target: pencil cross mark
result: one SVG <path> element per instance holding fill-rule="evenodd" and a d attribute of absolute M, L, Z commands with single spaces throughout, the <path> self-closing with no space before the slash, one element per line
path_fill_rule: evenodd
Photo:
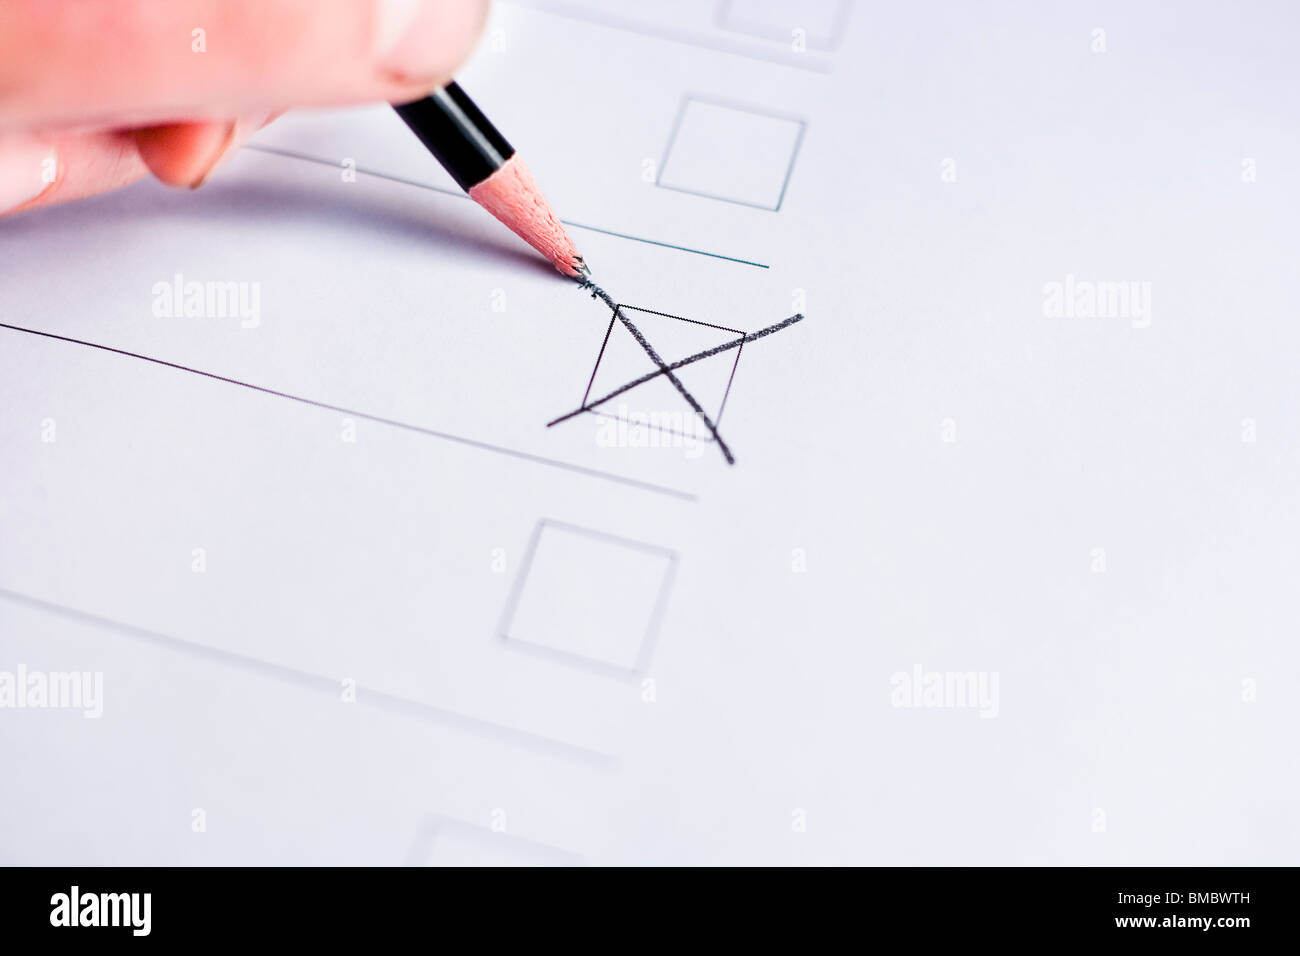
<path fill-rule="evenodd" d="M 716 355 L 735 349 L 739 350 L 745 344 L 770 335 L 803 320 L 801 312 L 753 333 L 738 333 L 736 338 L 670 363 L 665 362 L 637 326 L 627 315 L 625 309 L 631 308 L 615 301 L 605 290 L 591 282 L 584 282 L 582 287 L 611 308 L 614 320 L 622 324 L 657 368 L 598 398 L 590 399 L 590 386 L 581 406 L 546 423 L 550 427 L 596 409 L 600 406 L 642 384 L 663 376 L 675 388 L 702 423 L 718 446 L 728 464 L 735 464 L 734 454 L 719 433 L 717 424 L 704 410 L 697 400 L 674 373 L 678 370 Z"/>

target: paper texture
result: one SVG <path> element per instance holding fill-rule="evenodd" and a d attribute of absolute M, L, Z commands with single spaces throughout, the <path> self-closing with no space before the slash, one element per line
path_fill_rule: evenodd
<path fill-rule="evenodd" d="M 1279 863 L 1295 859 L 1293 744 L 1300 659 L 1285 604 L 1297 574 L 1297 324 L 1291 319 L 1297 160 L 1293 60 L 1282 39 L 1195 3 L 1170 14 L 1108 3 L 1090 20 L 1033 5 L 625 4 L 499 4 L 461 83 L 524 155 L 600 281 L 668 362 L 802 313 L 803 322 L 678 370 L 736 456 L 730 467 L 664 375 L 548 429 L 547 423 L 656 369 L 624 326 L 468 200 L 386 107 L 285 116 L 195 194 L 153 184 L 0 223 L 0 684 L 12 692 L 0 714 L 0 860 L 19 864 L 448 863 Z"/>

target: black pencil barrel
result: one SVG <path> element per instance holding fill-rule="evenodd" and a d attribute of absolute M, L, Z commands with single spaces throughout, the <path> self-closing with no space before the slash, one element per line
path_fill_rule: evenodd
<path fill-rule="evenodd" d="M 452 82 L 444 88 L 425 98 L 395 107 L 396 111 L 416 135 L 443 165 L 461 187 L 467 191 L 485 179 L 502 166 L 515 152 L 511 146 L 456 83 Z"/>

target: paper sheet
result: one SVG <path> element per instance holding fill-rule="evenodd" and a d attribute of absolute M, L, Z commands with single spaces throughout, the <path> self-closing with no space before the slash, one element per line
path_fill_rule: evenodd
<path fill-rule="evenodd" d="M 194 195 L 150 185 L 0 223 L 0 677 L 15 694 L 0 712 L 0 860 L 22 864 L 196 863 L 1280 863 L 1296 857 L 1294 743 L 1299 658 L 1284 603 L 1297 573 L 1296 324 L 1290 319 L 1297 189 L 1293 68 L 1277 4 L 1227 21 L 1211 5 L 1180 5 L 1176 14 L 1103 3 L 1085 18 L 1036 6 L 734 3 L 711 4 L 500 3 L 462 84 L 524 154 L 600 280 L 670 361 L 803 313 L 804 321 L 679 372 L 736 455 L 731 467 L 662 376 L 567 422 L 546 424 L 654 368 L 612 315 L 466 200 L 386 107 L 285 116 Z"/>

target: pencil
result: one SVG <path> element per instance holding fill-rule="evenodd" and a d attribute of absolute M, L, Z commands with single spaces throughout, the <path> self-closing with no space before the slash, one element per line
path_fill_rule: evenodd
<path fill-rule="evenodd" d="M 393 107 L 398 114 L 467 194 L 551 262 L 561 274 L 585 281 L 591 273 L 520 156 L 454 81 L 421 100 Z"/>

